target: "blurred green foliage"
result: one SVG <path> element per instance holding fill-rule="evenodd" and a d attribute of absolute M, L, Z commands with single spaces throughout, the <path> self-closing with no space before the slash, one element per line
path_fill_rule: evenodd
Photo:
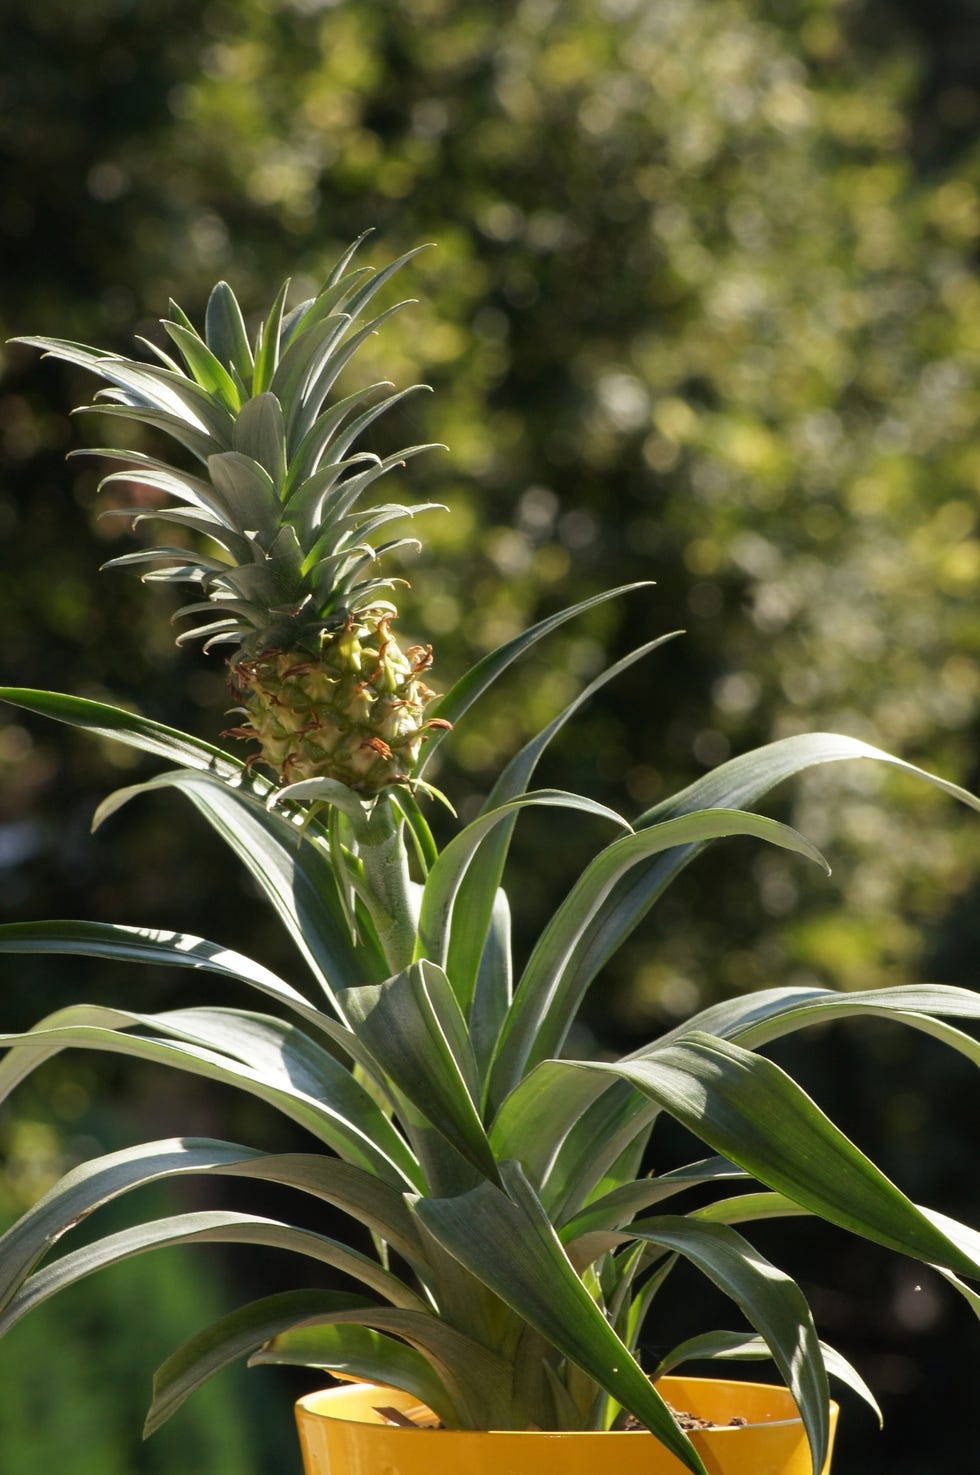
<path fill-rule="evenodd" d="M 640 640 L 677 626 L 687 633 L 623 680 L 567 731 L 542 777 L 636 811 L 741 748 L 813 727 L 847 730 L 975 787 L 980 778 L 979 449 L 972 433 L 979 407 L 980 21 L 968 0 L 924 8 L 909 0 L 711 0 L 280 0 L 50 0 L 6 16 L 0 120 L 1 333 L 52 333 L 127 350 L 173 297 L 199 321 L 209 286 L 221 275 L 258 311 L 288 273 L 302 296 L 352 237 L 375 225 L 374 262 L 432 239 L 400 286 L 418 298 L 363 357 L 357 375 L 432 383 L 437 394 L 411 400 L 389 435 L 449 445 L 411 466 L 413 499 L 443 501 L 400 607 L 411 633 L 436 645 L 436 685 L 534 617 L 614 583 L 655 578 L 656 586 L 554 638 L 483 715 L 461 724 L 440 780 L 452 793 L 489 786 L 496 765 L 605 662 Z M 707 857 L 677 887 L 597 994 L 590 1021 L 603 1045 L 627 1045 L 717 994 L 793 980 L 859 987 L 933 976 L 976 984 L 977 836 L 971 817 L 858 766 L 819 772 L 780 803 L 835 864 L 830 885 L 747 847 L 741 869 Z M 11 347 L 0 380 L 0 614 L 3 681 L 121 699 L 213 738 L 224 724 L 221 663 L 172 648 L 166 600 L 96 566 L 128 542 L 116 519 L 98 523 L 97 466 L 62 456 L 97 430 L 65 419 L 92 383 Z M 130 760 L 13 717 L 0 730 L 0 909 L 5 915 L 76 914 L 175 927 L 235 942 L 249 913 L 250 946 L 263 947 L 242 880 L 172 806 L 148 807 L 93 843 L 84 834 L 92 807 Z M 813 1090 L 920 1196 L 975 1219 L 978 1196 L 961 1174 L 977 1115 L 966 1081 L 876 1035 L 854 1069 L 845 1039 L 813 1043 Z M 827 1313 L 883 1396 L 935 1391 L 951 1371 L 926 1349 L 974 1337 L 937 1289 L 918 1302 L 891 1274 L 849 1259 L 828 1274 Z M 520 852 L 527 932 L 582 859 L 581 840 L 528 818 Z M 11 1008 L 24 1023 L 50 1001 L 133 988 L 112 973 L 41 969 L 19 974 Z M 924 1422 L 891 1413 L 894 1437 L 862 1446 L 861 1474 L 926 1468 Z M 963 1135 L 939 1132 L 928 1097 L 941 1089 Z M 174 987 L 150 977 L 140 1000 L 174 999 Z M 849 1313 L 834 1295 L 851 1282 Z"/>

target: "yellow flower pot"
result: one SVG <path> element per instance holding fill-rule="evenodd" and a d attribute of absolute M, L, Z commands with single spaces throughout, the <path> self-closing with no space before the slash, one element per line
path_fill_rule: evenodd
<path fill-rule="evenodd" d="M 381 1405 L 415 1413 L 420 1406 L 407 1394 L 363 1384 L 351 1384 L 307 1395 L 298 1402 L 296 1411 L 306 1475 L 614 1475 L 687 1475 L 684 1465 L 647 1433 L 471 1431 L 399 1427 L 385 1422 L 375 1409 Z M 813 1475 L 808 1446 L 795 1403 L 784 1388 L 762 1384 L 669 1376 L 658 1382 L 658 1389 L 672 1406 L 725 1425 L 734 1417 L 745 1417 L 747 1424 L 693 1432 L 691 1437 L 711 1475 Z M 832 1405 L 831 1436 L 836 1425 L 837 1405 Z M 829 1475 L 830 1458 L 821 1475 Z"/>

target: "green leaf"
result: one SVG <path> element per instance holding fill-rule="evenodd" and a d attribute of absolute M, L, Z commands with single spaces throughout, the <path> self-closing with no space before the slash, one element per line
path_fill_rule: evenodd
<path fill-rule="evenodd" d="M 511 935 L 511 916 L 508 898 L 502 888 L 497 890 L 478 971 L 469 1016 L 470 1035 L 481 1081 L 485 1080 L 490 1061 L 513 995 L 513 969 Z"/>
<path fill-rule="evenodd" d="M 115 569 L 131 567 L 162 561 L 166 563 L 177 561 L 179 567 L 153 571 L 142 576 L 144 582 L 154 579 L 199 581 L 202 570 L 219 573 L 228 567 L 223 560 L 197 552 L 191 553 L 184 547 L 159 545 L 153 548 L 141 549 L 115 557 L 104 564 L 103 569 Z"/>
<path fill-rule="evenodd" d="M 416 256 L 432 248 L 432 243 L 424 243 L 411 249 L 371 275 L 347 302 L 346 308 L 353 320 L 393 275 Z"/>
<path fill-rule="evenodd" d="M 744 1193 L 712 1202 L 690 1212 L 690 1219 L 700 1222 L 730 1224 L 750 1222 L 772 1218 L 802 1216 L 810 1212 L 783 1194 L 769 1191 Z"/>
<path fill-rule="evenodd" d="M 311 778 L 287 785 L 271 794 L 266 808 L 271 809 L 284 802 L 304 803 L 313 800 L 333 806 L 340 810 L 350 822 L 355 836 L 361 836 L 368 826 L 368 817 L 362 797 L 343 783 L 329 778 Z"/>
<path fill-rule="evenodd" d="M 555 1220 L 561 1220 L 606 1186 L 611 1186 L 610 1177 L 618 1160 L 634 1144 L 646 1142 L 659 1110 L 648 1099 L 625 1082 L 619 1081 L 592 1101 L 583 1102 L 580 1112 L 573 1117 L 569 1113 L 546 1122 L 541 1134 L 549 1156 L 535 1154 L 534 1161 L 546 1164 L 541 1193 Z M 530 1141 L 527 1131 L 530 1122 L 518 1121 L 518 1128 L 525 1140 Z M 571 1113 L 571 1102 L 567 1099 L 562 1112 Z M 630 1168 L 627 1182 L 635 1177 L 635 1168 Z"/>
<path fill-rule="evenodd" d="M 597 1231 L 615 1231 L 631 1221 L 636 1214 L 688 1188 L 722 1180 L 745 1180 L 749 1175 L 725 1158 L 714 1157 L 664 1174 L 622 1184 L 592 1201 L 559 1226 L 563 1242 L 569 1247 L 578 1236 Z"/>
<path fill-rule="evenodd" d="M 338 433 L 332 444 L 330 460 L 334 461 L 344 456 L 348 450 L 365 430 L 389 409 L 406 398 L 420 392 L 432 392 L 429 385 L 415 384 L 398 391 L 393 390 L 353 419 L 344 430 L 342 434 Z"/>
<path fill-rule="evenodd" d="M 943 1233 L 946 1239 L 956 1245 L 975 1265 L 980 1265 L 980 1232 L 973 1228 L 935 1210 L 919 1206 L 919 1210 L 928 1221 Z M 969 1272 L 976 1278 L 980 1275 L 980 1271 Z M 937 1264 L 933 1268 L 942 1271 L 942 1266 Z"/>
<path fill-rule="evenodd" d="M 661 1360 L 652 1376 L 655 1381 L 686 1362 L 698 1360 L 725 1361 L 756 1361 L 771 1358 L 771 1351 L 764 1339 L 743 1332 L 713 1331 L 691 1338 L 679 1344 Z M 827 1373 L 845 1384 L 870 1406 L 878 1418 L 879 1427 L 883 1425 L 882 1412 L 870 1388 L 852 1364 L 828 1344 L 821 1340 L 820 1348 Z"/>
<path fill-rule="evenodd" d="M 86 730 L 97 736 L 118 741 L 176 764 L 209 772 L 224 780 L 242 782 L 245 778 L 244 765 L 221 750 L 194 737 L 151 720 L 137 713 L 70 695 L 17 687 L 0 687 L 0 699 L 27 710 Z M 268 792 L 272 787 L 260 780 L 252 784 L 256 793 Z"/>
<path fill-rule="evenodd" d="M 356 333 L 340 342 L 333 340 L 328 351 L 319 356 L 303 386 L 301 396 L 297 398 L 289 423 L 290 447 L 300 444 L 315 422 L 326 399 L 342 370 L 363 344 L 378 332 L 384 322 L 410 304 L 407 300 L 395 304 L 380 314 Z M 345 323 L 345 329 L 349 324 L 352 314 Z"/>
<path fill-rule="evenodd" d="M 461 1426 L 482 1429 L 520 1426 L 520 1391 L 513 1388 L 511 1363 L 430 1312 L 423 1313 L 394 1307 L 370 1308 L 332 1314 L 329 1320 L 338 1324 L 353 1323 L 401 1337 L 430 1361 L 449 1392 Z"/>
<path fill-rule="evenodd" d="M 820 732 L 790 736 L 730 759 L 674 795 L 646 811 L 637 823 L 645 825 L 708 806 L 741 807 L 754 803 L 785 779 L 825 763 L 867 758 L 889 765 L 924 780 L 973 809 L 980 810 L 980 799 L 959 786 L 855 738 L 839 734 Z"/>
<path fill-rule="evenodd" d="M 189 371 L 199 385 L 209 393 L 217 397 L 227 410 L 235 415 L 241 406 L 241 397 L 237 386 L 227 369 L 195 331 L 187 329 L 179 323 L 164 321 L 162 326 L 180 351 Z"/>
<path fill-rule="evenodd" d="M 605 1195 L 609 1192 L 635 1182 L 640 1174 L 643 1162 L 647 1154 L 652 1133 L 659 1111 L 650 1102 L 651 1112 L 649 1120 L 640 1119 L 640 1129 L 631 1136 L 622 1149 L 603 1170 L 585 1194 L 574 1196 L 576 1205 L 590 1202 Z M 552 1213 L 553 1222 L 558 1226 L 558 1217 Z M 571 1211 L 563 1207 L 562 1216 Z"/>
<path fill-rule="evenodd" d="M 368 465 L 380 475 L 381 460 L 372 452 L 359 452 L 344 460 L 336 461 L 328 460 L 297 485 L 294 491 L 289 491 L 290 481 L 288 476 L 284 496 L 284 515 L 292 526 L 298 529 L 304 546 L 308 546 L 314 535 L 320 533 L 325 520 L 325 511 L 335 486 L 347 493 L 353 467 Z M 307 554 L 304 564 L 304 573 L 312 566 L 321 547 L 334 548 L 338 541 L 328 533 L 333 522 L 328 522 L 328 532 L 322 535 Z"/>
<path fill-rule="evenodd" d="M 425 452 L 440 447 L 431 443 L 422 443 L 403 448 L 380 461 L 368 453 L 353 457 L 341 465 L 349 465 L 358 460 L 370 462 L 367 469 L 340 482 L 326 501 L 320 515 L 320 525 L 326 531 L 336 526 L 346 517 L 367 488 L 388 471 L 401 468 L 410 459 Z M 323 473 L 329 469 L 324 466 Z"/>
<path fill-rule="evenodd" d="M 257 461 L 238 451 L 228 450 L 208 457 L 207 466 L 213 485 L 229 507 L 235 509 L 236 525 L 256 532 L 264 549 L 268 552 L 281 528 L 281 510 L 278 496 L 271 476 Z"/>
<path fill-rule="evenodd" d="M 99 484 L 99 491 L 116 484 L 131 483 L 142 487 L 149 486 L 176 498 L 181 502 L 210 515 L 220 524 L 231 546 L 249 548 L 248 541 L 241 537 L 235 544 L 228 534 L 237 533 L 234 510 L 208 479 L 196 476 L 188 471 L 176 469 L 158 459 L 133 450 L 120 451 L 105 447 L 77 451 L 70 454 L 126 461 L 126 468 L 103 477 Z M 172 508 L 147 511 L 142 509 L 145 516 L 153 521 Z M 119 509 L 110 508 L 101 515 L 118 515 Z"/>
<path fill-rule="evenodd" d="M 805 1025 L 863 1015 L 886 1018 L 915 1028 L 949 1045 L 976 1063 L 980 1063 L 980 1046 L 975 1039 L 931 1017 L 935 1013 L 971 1018 L 980 1016 L 980 1001 L 974 992 L 943 986 L 914 986 L 844 994 L 833 990 L 789 988 L 767 990 L 715 1004 L 660 1038 L 656 1048 L 686 1038 L 691 1032 L 710 1033 L 754 1049 Z M 615 1105 L 592 1101 L 596 1093 L 584 1077 L 576 1082 L 563 1075 L 559 1079 L 547 1065 L 534 1070 L 503 1104 L 490 1138 L 502 1156 L 520 1156 L 528 1164 L 553 1163 L 541 1193 L 559 1217 L 580 1202 L 588 1189 L 604 1136 L 612 1136 Z M 637 1184 L 622 1190 L 637 1202 L 650 1192 L 657 1198 L 656 1185 Z M 596 1115 L 596 1145 L 588 1141 L 587 1130 L 591 1116 Z M 561 1135 L 563 1122 L 568 1135 L 555 1150 L 555 1134 Z"/>
<path fill-rule="evenodd" d="M 172 1138 L 128 1148 L 87 1161 L 69 1171 L 0 1237 L 0 1307 L 4 1306 L 32 1268 L 59 1239 L 98 1208 L 132 1190 L 163 1179 L 195 1173 L 246 1178 L 281 1184 L 337 1207 L 369 1227 L 419 1271 L 426 1268 L 418 1230 L 400 1192 L 372 1174 L 339 1159 L 319 1154 L 266 1154 L 235 1144 L 208 1139 Z"/>
<path fill-rule="evenodd" d="M 892 1249 L 970 1276 L 980 1275 L 980 1256 L 956 1244 L 924 1214 L 829 1120 L 799 1086 L 775 1064 L 733 1044 L 705 1035 L 693 1034 L 680 1043 L 651 1046 L 644 1056 L 613 1063 L 576 1062 L 573 1068 L 614 1075 L 632 1082 L 707 1144 L 740 1165 L 759 1180 L 825 1220 Z M 772 1132 L 772 1122 L 779 1122 L 779 1133 Z"/>
<path fill-rule="evenodd" d="M 254 546 L 236 532 L 227 528 L 223 519 L 203 507 L 189 506 L 177 506 L 146 512 L 137 507 L 125 508 L 107 508 L 100 516 L 125 516 L 130 518 L 133 531 L 146 523 L 166 523 L 185 527 L 222 547 L 235 562 L 252 559 Z M 185 548 L 185 558 L 193 556 Z M 115 561 L 111 560 L 102 567 L 108 567 Z"/>
<path fill-rule="evenodd" d="M 684 1257 L 732 1300 L 764 1339 L 800 1410 L 812 1455 L 814 1471 L 823 1471 L 829 1442 L 829 1389 L 819 1341 L 808 1304 L 798 1286 L 730 1226 L 676 1216 L 662 1216 L 631 1227 L 630 1235 Z"/>
<path fill-rule="evenodd" d="M 31 1276 L 9 1302 L 0 1318 L 0 1336 L 6 1333 L 22 1317 L 55 1294 L 91 1274 L 151 1250 L 195 1243 L 228 1243 L 257 1245 L 289 1251 L 329 1266 L 360 1281 L 371 1290 L 396 1306 L 421 1312 L 425 1309 L 418 1295 L 372 1259 L 324 1235 L 267 1218 L 224 1211 L 201 1211 L 176 1215 L 130 1227 L 63 1255 Z"/>
<path fill-rule="evenodd" d="M 307 1324 L 346 1324 L 364 1326 L 402 1338 L 431 1362 L 436 1375 L 445 1386 L 457 1426 L 480 1428 L 501 1427 L 500 1412 L 511 1408 L 510 1366 L 496 1355 L 430 1314 L 395 1308 L 376 1307 L 343 1294 L 304 1291 L 264 1298 L 231 1314 L 191 1339 L 159 1369 L 154 1382 L 154 1401 L 147 1419 L 146 1433 L 160 1426 L 195 1388 L 220 1369 L 291 1329 Z"/>
<path fill-rule="evenodd" d="M 289 338 L 286 346 L 282 349 L 279 363 L 268 386 L 283 406 L 293 406 L 293 412 L 287 419 L 287 454 L 290 458 L 303 438 L 295 434 L 293 426 L 300 406 L 303 388 L 317 372 L 320 365 L 328 360 L 349 325 L 349 316 L 343 313 L 335 313 L 325 317 Z"/>
<path fill-rule="evenodd" d="M 260 329 L 260 335 L 256 345 L 252 378 L 252 394 L 257 397 L 268 390 L 279 362 L 280 342 L 284 305 L 290 282 L 288 277 L 280 288 L 268 315 Z"/>
<path fill-rule="evenodd" d="M 947 985 L 905 985 L 889 988 L 849 992 L 818 989 L 809 990 L 791 989 L 774 990 L 727 1003 L 729 1007 L 707 1010 L 690 1021 L 688 1027 L 728 1037 L 751 1050 L 810 1025 L 855 1017 L 878 1017 L 909 1026 L 940 1040 L 980 1065 L 980 1043 L 970 1036 L 936 1020 L 934 1015 L 980 1019 L 980 993 Z"/>
<path fill-rule="evenodd" d="M 248 1356 L 277 1334 L 314 1316 L 365 1305 L 364 1298 L 348 1293 L 311 1289 L 277 1294 L 248 1304 L 220 1319 L 189 1340 L 161 1365 L 154 1378 L 153 1399 L 144 1426 L 144 1438 L 156 1431 L 173 1415 L 191 1393 L 224 1368 Z"/>
<path fill-rule="evenodd" d="M 208 346 L 220 365 L 234 369 L 243 383 L 247 385 L 252 380 L 253 359 L 241 310 L 233 291 L 226 282 L 220 281 L 213 288 L 206 308 L 205 323 L 205 335 Z"/>
<path fill-rule="evenodd" d="M 103 415 L 125 420 L 131 420 L 158 430 L 169 436 L 204 465 L 217 446 L 227 444 L 225 437 L 216 437 L 188 422 L 182 417 L 139 405 L 115 402 L 111 403 L 95 403 L 79 407 L 74 413 L 89 415 Z M 230 440 L 230 426 L 226 438 Z"/>
<path fill-rule="evenodd" d="M 267 392 L 258 394 L 245 403 L 236 419 L 233 436 L 233 449 L 261 466 L 269 477 L 277 493 L 281 493 L 286 473 L 285 432 L 282 408 L 275 395 Z"/>
<path fill-rule="evenodd" d="M 376 391 L 393 388 L 390 381 L 377 381 L 338 400 L 320 414 L 293 453 L 288 467 L 282 500 L 291 508 L 293 498 L 320 466 L 324 456 L 339 428 L 350 414 Z M 341 458 L 332 453 L 325 464 L 336 464 Z"/>
<path fill-rule="evenodd" d="M 346 317 L 352 316 L 346 310 L 346 303 L 353 293 L 358 283 L 370 276 L 372 268 L 365 266 L 355 269 L 342 276 L 334 275 L 327 280 L 316 296 L 301 303 L 289 311 L 283 322 L 281 337 L 283 347 L 293 340 L 314 327 L 327 316 L 343 311 Z"/>
<path fill-rule="evenodd" d="M 0 1237 L 0 1308 L 4 1307 L 33 1266 L 64 1233 L 73 1228 L 97 1208 L 129 1190 L 182 1172 L 210 1172 L 228 1165 L 246 1172 L 251 1161 L 262 1156 L 256 1150 L 220 1141 L 176 1138 L 125 1150 L 85 1162 L 65 1175 Z"/>
<path fill-rule="evenodd" d="M 427 1358 L 414 1347 L 369 1327 L 352 1324 L 320 1324 L 300 1326 L 278 1334 L 251 1356 L 249 1365 L 295 1365 L 324 1368 L 331 1373 L 370 1382 L 381 1388 L 391 1387 L 400 1389 L 423 1403 L 450 1427 L 459 1423 L 459 1416 L 445 1384 Z"/>
<path fill-rule="evenodd" d="M 493 810 L 482 814 L 452 839 L 439 856 L 426 879 L 418 928 L 418 954 L 444 967 L 450 949 L 457 899 L 465 874 L 482 844 L 496 826 L 509 820 L 525 808 L 543 806 L 574 809 L 612 822 L 621 828 L 629 830 L 629 824 L 614 811 L 589 799 L 563 791 L 547 789 L 521 795 Z M 461 915 L 458 926 L 464 930 L 470 926 L 469 914 Z M 471 1001 L 469 996 L 460 997 L 460 1005 L 465 1010 Z M 459 988 L 459 982 L 453 978 L 454 988 Z"/>
<path fill-rule="evenodd" d="M 407 1206 L 400 1186 L 394 1186 L 373 1171 L 322 1153 L 266 1154 L 249 1162 L 246 1174 L 237 1166 L 211 1170 L 233 1176 L 246 1176 L 284 1185 L 328 1203 L 350 1215 L 380 1238 L 413 1267 L 419 1277 L 424 1279 L 428 1266 L 416 1223 Z"/>
<path fill-rule="evenodd" d="M 466 926 L 453 928 L 446 962 L 447 971 L 460 998 L 470 998 L 473 994 L 491 924 L 492 914 L 516 820 L 516 813 L 488 836 L 470 866 L 461 886 L 458 901 L 459 913 L 466 918 Z M 511 759 L 495 783 L 479 813 L 483 815 L 524 794 L 540 759 L 551 741 L 593 695 L 638 661 L 675 637 L 677 631 L 639 647 L 600 674 L 561 712 Z"/>
<path fill-rule="evenodd" d="M 496 1166 L 476 1104 L 479 1083 L 464 1019 L 446 976 L 434 964 L 421 960 L 382 984 L 345 990 L 340 1001 L 354 1028 L 383 1073 L 444 1137 L 488 1178 L 496 1178 Z"/>
<path fill-rule="evenodd" d="M 438 849 L 430 827 L 414 793 L 402 786 L 393 786 L 389 793 L 390 802 L 404 815 L 423 876 L 426 876 L 438 857 Z"/>
<path fill-rule="evenodd" d="M 455 726 L 465 713 L 507 668 L 541 639 L 571 619 L 620 595 L 650 586 L 650 581 L 640 581 L 604 592 L 583 601 L 543 620 L 506 642 L 483 658 L 457 681 L 445 695 L 435 701 L 429 711 L 430 716 L 446 720 Z M 447 733 L 445 729 L 434 729 L 424 747 L 415 771 L 420 776 Z"/>
<path fill-rule="evenodd" d="M 343 1043 L 348 1031 L 334 1020 L 327 1017 L 294 988 L 251 959 L 213 943 L 184 934 L 110 924 L 70 921 L 0 924 L 0 952 L 38 954 L 64 954 L 100 957 L 112 960 L 192 968 L 245 983 L 281 1003 L 318 1030 Z"/>
<path fill-rule="evenodd" d="M 134 1024 L 223 1053 L 258 1071 L 267 1081 L 298 1089 L 330 1106 L 359 1127 L 378 1146 L 390 1153 L 410 1177 L 414 1166 L 402 1140 L 389 1123 L 387 1111 L 378 1105 L 375 1094 L 365 1088 L 346 1064 L 291 1023 L 252 1011 L 197 1006 L 148 1015 L 131 1015 Z M 340 1026 L 328 1036 L 333 1044 L 370 1071 L 371 1057 L 357 1036 Z M 375 1085 L 386 1085 L 383 1075 Z"/>
<path fill-rule="evenodd" d="M 582 974 L 573 966 L 577 947 L 589 933 L 618 882 L 634 868 L 660 852 L 721 837 L 741 835 L 757 838 L 801 854 L 827 867 L 819 851 L 796 831 L 777 822 L 737 810 L 702 810 L 668 820 L 612 843 L 590 864 L 538 938 L 518 987 L 496 1051 L 491 1078 L 491 1099 L 499 1103 L 535 1063 L 559 1053 L 581 999 Z"/>
<path fill-rule="evenodd" d="M 689 1470 L 706 1475 L 703 1463 L 628 1350 L 608 1322 L 571 1265 L 546 1214 L 517 1164 L 500 1164 L 507 1193 L 488 1182 L 452 1199 L 413 1199 L 413 1210 L 434 1236 L 523 1319 L 646 1424 Z"/>
<path fill-rule="evenodd" d="M 822 764 L 859 758 L 882 762 L 920 778 L 974 809 L 980 808 L 980 800 L 967 791 L 857 739 L 838 734 L 820 733 L 787 737 L 727 761 L 675 795 L 646 811 L 636 822 L 637 830 L 706 807 L 751 808 L 782 780 Z M 617 884 L 578 950 L 573 966 L 577 977 L 575 991 L 581 995 L 675 877 L 694 858 L 701 846 L 697 842 L 680 846 L 636 869 Z"/>
<path fill-rule="evenodd" d="M 388 1140 L 399 1161 L 389 1158 L 374 1139 L 325 1099 L 325 1083 L 321 1083 L 315 1096 L 293 1086 L 285 1070 L 257 1069 L 217 1050 L 188 1042 L 186 1028 L 176 1040 L 130 1033 L 129 1029 L 142 1018 L 125 1011 L 104 1009 L 93 1006 L 77 1006 L 57 1012 L 26 1033 L 0 1035 L 0 1046 L 11 1046 L 0 1065 L 0 1100 L 28 1073 L 64 1048 L 96 1049 L 157 1063 L 240 1088 L 281 1111 L 349 1161 L 400 1187 L 415 1183 L 411 1157 L 401 1140 L 392 1141 L 393 1130 L 377 1108 L 365 1111 L 374 1131 L 377 1117 L 386 1123 Z M 147 1026 L 159 1021 L 153 1016 L 143 1016 Z"/>
<path fill-rule="evenodd" d="M 355 951 L 348 934 L 329 861 L 307 836 L 286 820 L 267 811 L 264 806 L 239 789 L 232 788 L 204 773 L 181 771 L 159 775 L 143 783 L 116 792 L 98 808 L 94 823 L 99 824 L 133 797 L 161 788 L 173 787 L 190 799 L 259 883 L 335 1009 L 337 990 L 386 973 L 383 957 L 366 939 Z"/>
<path fill-rule="evenodd" d="M 123 413 L 133 410 L 138 417 L 160 416 L 196 436 L 204 435 L 213 442 L 210 450 L 231 444 L 232 416 L 192 379 L 161 366 L 137 361 L 66 340 L 30 337 L 12 340 L 42 349 L 46 354 L 77 365 L 95 373 L 114 388 L 98 392 L 101 398 L 113 401 L 112 414 L 121 406 Z M 85 410 L 100 408 L 86 405 Z"/>
<path fill-rule="evenodd" d="M 370 267 L 362 267 L 345 275 L 348 265 L 363 242 L 374 233 L 374 229 L 370 227 L 363 231 L 347 246 L 330 273 L 324 290 L 339 285 L 346 286 L 350 284 L 349 290 L 353 289 L 354 282 L 370 275 Z"/>
<path fill-rule="evenodd" d="M 168 369 L 177 374 L 183 373 L 181 364 L 160 346 L 143 335 L 136 334 L 133 339 Z M 183 312 L 171 302 L 171 316 L 194 332 L 193 325 Z M 70 455 L 79 453 L 71 451 Z"/>
<path fill-rule="evenodd" d="M 372 484 L 390 471 L 402 467 L 408 459 L 434 448 L 427 443 L 404 448 L 381 461 L 372 453 L 358 453 L 339 463 L 326 463 L 299 486 L 287 503 L 286 515 L 292 524 L 301 529 L 305 541 L 316 531 L 321 535 L 304 562 L 304 572 L 308 573 L 316 566 L 322 570 L 330 560 L 316 563 L 322 551 L 336 547 L 338 542 L 337 529 L 349 523 L 352 508 Z M 327 591 L 321 591 L 321 613 L 336 602 L 326 598 Z M 346 547 L 338 557 L 340 568 L 350 557 L 352 550 Z M 355 474 L 345 475 L 353 466 L 366 464 L 366 469 Z M 372 580 L 364 587 L 377 588 L 390 581 Z"/>
<path fill-rule="evenodd" d="M 624 1114 L 630 1114 L 640 1094 L 621 1081 L 604 1087 L 598 1078 L 567 1069 L 561 1061 L 546 1061 L 532 1069 L 502 1103 L 493 1120 L 489 1135 L 497 1159 L 519 1159 L 555 1218 L 560 1220 L 563 1202 L 569 1193 L 580 1191 L 587 1197 L 595 1180 L 590 1173 L 588 1179 L 579 1176 L 582 1163 L 594 1149 L 596 1140 L 606 1142 Z M 563 1146 L 576 1128 L 579 1132 L 567 1155 L 571 1165 L 567 1170 L 560 1163 Z M 593 1114 L 598 1097 L 606 1104 Z M 557 1185 L 549 1190 L 547 1186 L 551 1178 L 557 1178 Z M 582 1122 L 587 1143 L 581 1148 Z"/>

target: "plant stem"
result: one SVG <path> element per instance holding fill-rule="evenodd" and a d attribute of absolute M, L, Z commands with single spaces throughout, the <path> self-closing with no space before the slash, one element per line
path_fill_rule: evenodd
<path fill-rule="evenodd" d="M 382 796 L 376 804 L 366 828 L 359 836 L 364 885 L 363 896 L 373 919 L 391 971 L 396 974 L 412 962 L 417 937 L 407 854 L 403 836 L 404 821 L 394 806 Z"/>

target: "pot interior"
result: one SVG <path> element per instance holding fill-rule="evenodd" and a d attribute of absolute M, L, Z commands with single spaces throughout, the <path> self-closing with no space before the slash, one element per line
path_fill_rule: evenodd
<path fill-rule="evenodd" d="M 404 1428 L 393 1425 L 377 1410 L 389 1406 L 416 1419 L 422 1407 L 414 1397 L 395 1390 L 362 1384 L 347 1384 L 300 1398 L 296 1409 L 306 1475 L 612 1475 L 689 1475 L 678 1459 L 644 1432 L 459 1431 L 434 1428 Z M 657 1388 L 674 1408 L 717 1421 L 719 1428 L 695 1431 L 690 1436 L 711 1475 L 813 1475 L 805 1433 L 793 1399 L 785 1388 L 764 1384 L 680 1377 L 660 1379 Z M 732 1426 L 732 1417 L 748 1420 L 744 1425 Z M 838 1406 L 832 1405 L 832 1434 Z M 829 1475 L 829 1461 L 821 1475 Z"/>

